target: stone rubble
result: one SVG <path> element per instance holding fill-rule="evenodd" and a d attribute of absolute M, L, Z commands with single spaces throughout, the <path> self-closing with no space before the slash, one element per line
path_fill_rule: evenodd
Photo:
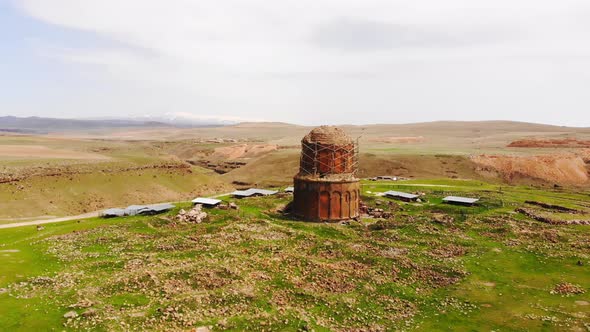
<path fill-rule="evenodd" d="M 207 218 L 208 214 L 206 212 L 202 211 L 202 205 L 198 204 L 193 207 L 194 208 L 187 212 L 186 210 L 182 209 L 176 217 L 176 218 L 179 222 L 188 223 L 199 223 L 203 222 L 205 218 Z"/>
<path fill-rule="evenodd" d="M 78 317 L 78 315 L 76 311 L 70 311 L 65 314 L 64 315 L 63 317 L 67 319 L 72 319 Z"/>

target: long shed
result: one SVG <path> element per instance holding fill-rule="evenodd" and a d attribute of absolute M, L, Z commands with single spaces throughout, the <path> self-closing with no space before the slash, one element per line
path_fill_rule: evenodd
<path fill-rule="evenodd" d="M 250 189 L 241 191 L 241 190 L 236 191 L 232 192 L 232 194 L 231 195 L 238 198 L 242 198 L 254 196 L 266 196 L 273 195 L 278 193 L 278 191 L 272 190 L 258 189 L 252 188 Z"/>
<path fill-rule="evenodd" d="M 383 194 L 387 197 L 393 198 L 408 202 L 417 200 L 420 196 L 418 195 L 403 192 L 393 191 L 388 191 Z"/>
<path fill-rule="evenodd" d="M 198 204 L 202 205 L 206 207 L 214 207 L 220 204 L 222 201 L 218 199 L 206 198 L 205 198 L 200 197 L 193 200 L 192 201 L 193 204 Z"/>
<path fill-rule="evenodd" d="M 475 198 L 471 198 L 455 196 L 448 196 L 442 199 L 444 203 L 459 205 L 472 206 L 478 203 L 479 199 Z"/>

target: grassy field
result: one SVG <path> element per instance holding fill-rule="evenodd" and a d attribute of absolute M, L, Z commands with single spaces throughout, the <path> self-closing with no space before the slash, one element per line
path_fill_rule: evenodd
<path fill-rule="evenodd" d="M 0 224 L 33 219 L 37 219 L 75 215 L 113 207 L 171 201 L 189 200 L 196 196 L 228 191 L 232 188 L 214 172 L 188 164 L 181 159 L 164 151 L 162 143 L 149 141 L 108 141 L 102 140 L 54 138 L 39 136 L 0 136 Z M 15 151 L 23 154 L 16 156 L 10 156 Z"/>
<path fill-rule="evenodd" d="M 137 204 L 182 200 L 216 191 L 225 192 L 237 187 L 289 185 L 298 170 L 300 140 L 312 128 L 278 123 L 246 123 L 233 126 L 210 128 L 119 128 L 79 132 L 71 131 L 46 135 L 24 135 L 0 133 L 0 223 L 76 215 L 100 209 Z M 477 164 L 472 155 L 489 154 L 516 155 L 521 156 L 564 153 L 567 149 L 538 149 L 506 148 L 509 143 L 518 139 L 534 137 L 559 138 L 568 137 L 587 138 L 590 133 L 588 129 L 496 121 L 467 123 L 449 122 L 397 125 L 342 126 L 351 137 L 360 139 L 359 177 L 365 178 L 382 175 L 391 175 L 415 179 L 443 178 L 480 180 L 551 187 L 555 185 L 581 187 L 589 185 L 590 157 L 552 163 L 520 162 L 516 168 L 513 164 Z M 243 146 L 272 145 L 276 150 L 234 157 L 226 151 Z M 569 179 L 568 174 L 578 175 Z"/>
<path fill-rule="evenodd" d="M 240 210 L 208 210 L 210 217 L 203 224 L 184 224 L 173 221 L 176 210 L 161 216 L 86 220 L 47 225 L 41 230 L 31 227 L 0 230 L 0 330 L 19 331 L 44 330 L 185 330 L 200 326 L 212 326 L 213 330 L 320 331 L 378 331 L 397 330 L 420 331 L 590 331 L 590 226 L 556 226 L 535 221 L 513 211 L 531 200 L 577 209 L 579 218 L 590 219 L 589 193 L 537 189 L 480 182 L 443 179 L 439 180 L 394 182 L 364 182 L 363 187 L 364 201 L 370 206 L 377 206 L 394 214 L 390 219 L 366 219 L 348 224 L 307 223 L 289 219 L 276 211 L 290 201 L 290 197 L 271 197 L 237 200 Z M 390 189 L 425 193 L 422 203 L 402 203 L 374 195 Z M 441 204 L 442 198 L 450 193 L 482 198 L 478 207 L 460 207 Z M 557 286 L 564 283 L 570 291 L 560 292 Z M 75 318 L 63 318 L 70 311 L 77 313 Z"/>

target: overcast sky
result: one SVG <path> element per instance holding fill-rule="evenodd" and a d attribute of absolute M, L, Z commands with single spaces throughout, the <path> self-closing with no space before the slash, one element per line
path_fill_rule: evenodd
<path fill-rule="evenodd" d="M 590 127 L 590 0 L 213 0 L 0 0 L 0 115 L 68 117 L 94 117 L 154 115 L 181 115 L 207 119 L 282 121 L 301 124 L 344 123 L 401 123 L 440 120 L 476 120 L 503 119 Z"/>

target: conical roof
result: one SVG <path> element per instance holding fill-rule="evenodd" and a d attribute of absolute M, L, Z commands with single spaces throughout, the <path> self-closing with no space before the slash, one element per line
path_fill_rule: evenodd
<path fill-rule="evenodd" d="M 303 138 L 303 142 L 308 143 L 316 143 L 330 145 L 345 145 L 352 144 L 353 140 L 341 129 L 337 127 L 333 126 L 321 126 L 314 129 L 308 134 Z"/>

